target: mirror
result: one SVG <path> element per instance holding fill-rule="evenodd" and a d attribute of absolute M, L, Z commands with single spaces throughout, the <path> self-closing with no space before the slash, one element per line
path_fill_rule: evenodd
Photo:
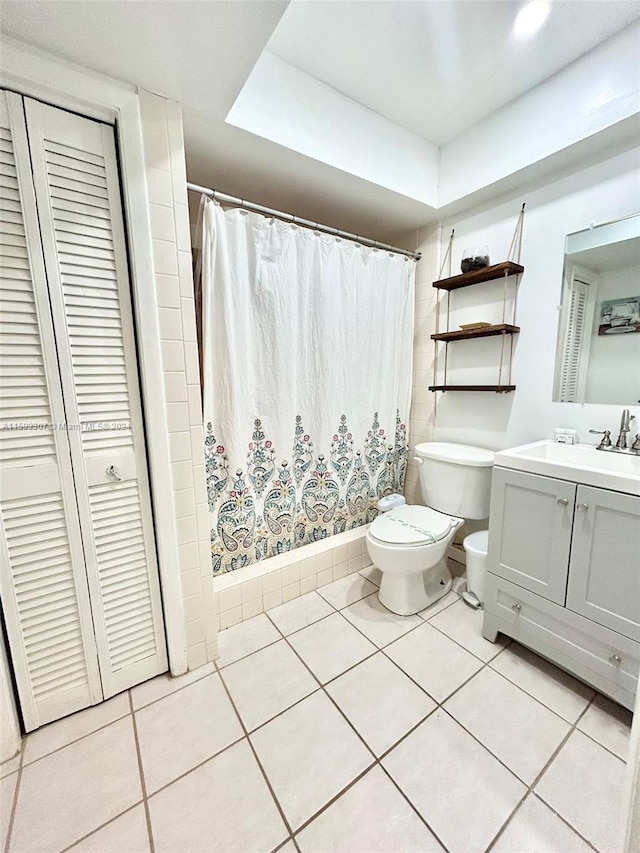
<path fill-rule="evenodd" d="M 604 403 L 628 406 L 640 403 L 640 215 L 635 215 L 568 235 L 565 242 L 564 266 L 553 400 L 557 402 Z"/>

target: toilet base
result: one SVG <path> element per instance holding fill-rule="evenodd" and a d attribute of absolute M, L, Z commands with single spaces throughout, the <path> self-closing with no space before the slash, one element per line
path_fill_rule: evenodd
<path fill-rule="evenodd" d="M 446 563 L 446 558 L 442 558 L 436 565 L 424 572 L 418 572 L 406 575 L 394 575 L 387 572 L 382 572 L 382 578 L 378 595 L 380 601 L 385 608 L 398 615 L 405 616 L 412 615 L 427 608 L 451 590 L 452 579 Z"/>

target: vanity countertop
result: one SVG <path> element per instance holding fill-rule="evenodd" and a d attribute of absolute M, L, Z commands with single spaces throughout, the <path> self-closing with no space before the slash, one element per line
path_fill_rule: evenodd
<path fill-rule="evenodd" d="M 581 444 L 571 445 L 561 444 L 548 439 L 520 446 L 495 453 L 495 465 L 502 467 L 556 478 L 640 496 L 640 456 L 610 451 L 599 451 L 593 445 Z"/>

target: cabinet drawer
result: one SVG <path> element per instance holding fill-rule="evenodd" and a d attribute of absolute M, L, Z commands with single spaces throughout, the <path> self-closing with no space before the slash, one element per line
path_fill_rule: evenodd
<path fill-rule="evenodd" d="M 527 645 L 528 641 L 542 654 L 591 684 L 590 674 L 594 675 L 596 686 L 606 692 L 606 687 L 601 684 L 603 679 L 630 695 L 632 703 L 635 694 L 640 668 L 640 644 L 549 601 L 490 573 L 487 577 L 485 609 L 485 619 L 490 621 L 493 614 L 499 620 L 498 629 Z"/>

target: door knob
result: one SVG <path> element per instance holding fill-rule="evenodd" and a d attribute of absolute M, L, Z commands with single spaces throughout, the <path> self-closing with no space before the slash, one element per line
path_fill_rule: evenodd
<path fill-rule="evenodd" d="M 568 499 L 564 498 L 558 498 L 557 500 L 557 504 L 563 506 L 567 506 L 568 504 Z"/>
<path fill-rule="evenodd" d="M 583 512 L 587 511 L 589 508 L 589 504 L 585 503 L 579 503 L 577 507 L 578 511 Z"/>
<path fill-rule="evenodd" d="M 516 603 L 512 605 L 512 610 L 517 614 L 519 614 L 521 610 L 521 605 L 520 603 Z"/>
<path fill-rule="evenodd" d="M 614 654 L 609 658 L 609 662 L 613 665 L 615 666 L 619 666 L 622 660 L 621 656 L 617 655 L 619 654 Z"/>
<path fill-rule="evenodd" d="M 117 481 L 121 481 L 122 478 L 118 470 L 115 465 L 111 465 L 106 468 L 106 474 L 111 477 L 112 477 Z"/>

